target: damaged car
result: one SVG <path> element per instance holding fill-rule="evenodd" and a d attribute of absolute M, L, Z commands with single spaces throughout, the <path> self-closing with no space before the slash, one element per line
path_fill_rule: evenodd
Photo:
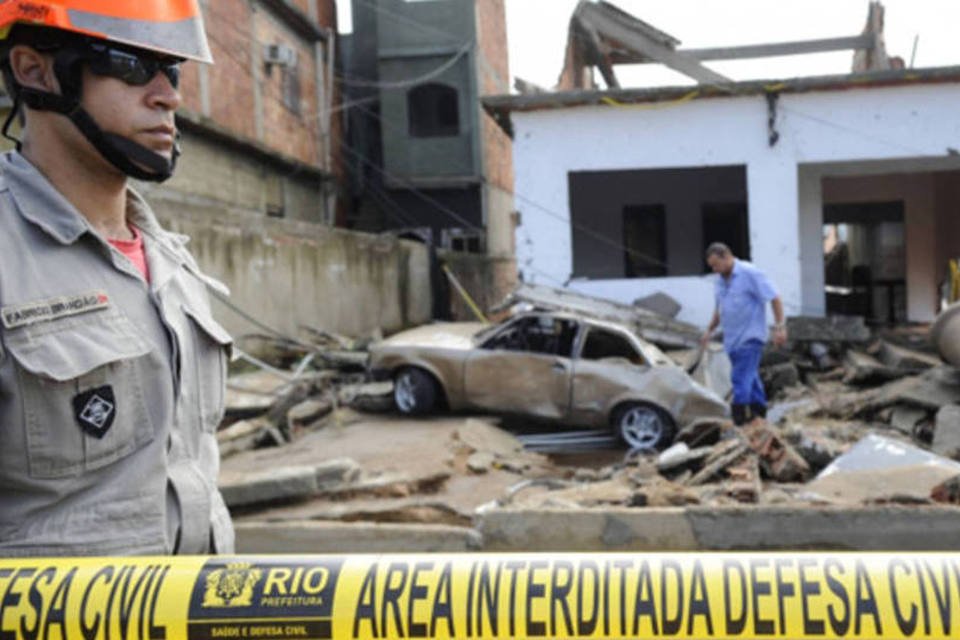
<path fill-rule="evenodd" d="M 698 418 L 726 416 L 727 407 L 715 393 L 700 385 L 655 346 L 639 338 L 624 326 L 568 313 L 535 311 L 522 313 L 494 326 L 477 323 L 438 323 L 404 331 L 370 347 L 370 368 L 374 378 L 394 380 L 394 401 L 399 412 L 406 415 L 424 415 L 440 408 L 522 415 L 575 427 L 610 428 L 630 449 L 663 449 L 671 443 L 677 431 Z"/>

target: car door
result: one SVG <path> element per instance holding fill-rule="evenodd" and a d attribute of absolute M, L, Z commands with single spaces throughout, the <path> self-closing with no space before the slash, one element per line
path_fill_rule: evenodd
<path fill-rule="evenodd" d="M 563 419 L 569 414 L 572 367 L 571 354 L 579 323 L 569 319 L 558 319 L 548 315 L 525 315 L 513 321 L 471 353 L 465 364 L 464 381 L 465 398 L 470 406 L 494 412 L 526 414 L 549 419 Z"/>
<path fill-rule="evenodd" d="M 609 418 L 606 414 L 609 402 L 626 388 L 627 371 L 633 372 L 638 367 L 648 367 L 647 361 L 625 333 L 608 327 L 589 325 L 583 329 L 584 334 L 573 366 L 571 419 L 579 424 L 601 426 L 607 424 Z"/>

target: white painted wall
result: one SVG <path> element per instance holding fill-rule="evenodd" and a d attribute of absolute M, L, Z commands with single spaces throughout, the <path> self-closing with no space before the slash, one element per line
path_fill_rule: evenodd
<path fill-rule="evenodd" d="M 947 159 L 947 148 L 960 142 L 960 84 L 937 84 L 782 95 L 776 125 L 781 137 L 773 148 L 767 144 L 767 103 L 762 96 L 709 99 L 667 105 L 597 106 L 513 113 L 517 203 L 524 223 L 517 231 L 518 262 L 526 280 L 555 285 L 569 278 L 572 266 L 567 175 L 569 171 L 642 169 L 746 164 L 753 262 L 770 275 L 784 296 L 788 314 L 822 312 L 822 264 L 811 242 L 817 221 L 812 212 L 819 208 L 816 178 L 801 179 L 802 165 L 819 165 L 819 176 L 843 171 L 843 164 L 886 160 L 912 164 L 927 157 L 960 166 L 955 158 Z M 684 304 L 683 318 L 703 324 L 708 320 L 714 304 L 700 278 L 674 278 L 655 281 L 627 280 L 577 282 L 577 290 L 627 302 L 645 293 L 663 289 Z"/>

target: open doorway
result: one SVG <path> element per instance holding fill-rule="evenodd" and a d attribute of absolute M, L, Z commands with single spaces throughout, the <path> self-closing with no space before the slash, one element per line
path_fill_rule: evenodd
<path fill-rule="evenodd" d="M 860 315 L 875 324 L 890 324 L 904 322 L 907 316 L 906 265 L 906 246 L 904 222 L 904 201 L 834 204 L 824 206 L 823 242 L 827 314 Z"/>

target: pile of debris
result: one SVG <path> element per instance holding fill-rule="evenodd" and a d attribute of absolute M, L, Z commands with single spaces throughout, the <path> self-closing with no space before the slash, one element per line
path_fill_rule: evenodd
<path fill-rule="evenodd" d="M 368 344 L 382 337 L 377 335 L 358 340 L 316 330 L 307 330 L 308 338 L 298 340 L 253 334 L 238 338 L 234 350 L 240 369 L 228 378 L 224 420 L 217 434 L 222 457 L 228 457 L 240 451 L 291 443 L 307 432 L 326 424 L 322 421 L 340 407 L 351 407 L 372 412 L 386 411 L 392 407 L 392 383 L 373 383 L 368 381 L 366 369 Z"/>
<path fill-rule="evenodd" d="M 788 322 L 789 345 L 766 351 L 761 373 L 773 404 L 767 419 L 738 429 L 727 420 L 700 420 L 679 433 L 673 446 L 659 454 L 612 449 L 575 456 L 534 453 L 523 446 L 538 437 L 521 438 L 498 427 L 498 420 L 440 416 L 420 421 L 385 414 L 392 406 L 391 383 L 369 383 L 365 375 L 366 347 L 375 336 L 360 341 L 313 331 L 297 342 L 253 335 L 239 341 L 241 357 L 256 368 L 230 377 L 226 426 L 217 434 L 226 463 L 221 483 L 228 505 L 240 517 L 421 522 L 469 526 L 477 512 L 502 506 L 584 508 L 611 505 L 636 507 L 747 504 L 960 504 L 960 369 L 943 363 L 930 346 L 924 328 L 905 328 L 874 333 L 858 318 L 791 318 Z M 599 301 L 578 294 L 522 285 L 502 308 L 561 309 L 627 323 L 686 367 L 693 360 L 712 363 L 701 373 L 719 385 L 725 377 L 723 351 L 716 345 L 704 354 L 697 348 L 698 328 L 675 319 L 678 308 L 663 294 L 631 306 Z"/>

